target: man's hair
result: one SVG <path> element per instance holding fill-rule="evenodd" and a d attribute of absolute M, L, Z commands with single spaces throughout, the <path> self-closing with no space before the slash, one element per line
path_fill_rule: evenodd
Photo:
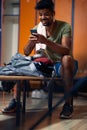
<path fill-rule="evenodd" d="M 35 7 L 36 10 L 44 9 L 48 9 L 53 12 L 54 12 L 54 4 L 52 0 L 41 0 L 38 2 L 37 3 Z"/>

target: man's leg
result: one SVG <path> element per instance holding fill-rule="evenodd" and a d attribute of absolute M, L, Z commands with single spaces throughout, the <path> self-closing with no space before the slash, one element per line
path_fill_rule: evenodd
<path fill-rule="evenodd" d="M 16 112 L 17 106 L 17 84 L 15 84 L 13 89 L 14 93 L 13 92 L 13 97 L 10 102 L 6 107 L 2 109 L 2 113 L 12 113 Z"/>
<path fill-rule="evenodd" d="M 74 62 L 71 56 L 65 56 L 62 58 L 62 62 L 61 73 L 63 78 L 64 84 L 64 88 L 65 94 L 69 92 L 71 89 L 73 85 L 73 76 L 74 66 Z M 60 114 L 60 118 L 62 118 L 66 119 L 71 118 L 71 117 L 73 110 L 73 96 L 67 98 L 63 107 L 63 109 L 61 113 Z"/>

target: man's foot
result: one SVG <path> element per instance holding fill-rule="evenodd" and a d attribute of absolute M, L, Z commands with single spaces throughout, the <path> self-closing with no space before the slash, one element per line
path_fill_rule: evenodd
<path fill-rule="evenodd" d="M 70 119 L 72 116 L 73 110 L 73 106 L 68 104 L 69 103 L 65 103 L 63 107 L 63 109 L 61 113 L 60 114 L 60 118 L 63 119 Z"/>
<path fill-rule="evenodd" d="M 17 103 L 15 99 L 12 99 L 8 106 L 6 108 L 2 109 L 2 113 L 15 113 L 17 108 Z"/>

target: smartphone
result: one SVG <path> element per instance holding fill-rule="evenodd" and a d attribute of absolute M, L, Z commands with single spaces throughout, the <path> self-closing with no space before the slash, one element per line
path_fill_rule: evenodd
<path fill-rule="evenodd" d="M 36 29 L 32 29 L 30 30 L 31 34 L 36 33 L 37 33 L 37 30 Z"/>

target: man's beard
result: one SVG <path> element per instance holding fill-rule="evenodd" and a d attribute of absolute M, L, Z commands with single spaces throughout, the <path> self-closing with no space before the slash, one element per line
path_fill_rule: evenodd
<path fill-rule="evenodd" d="M 52 25 L 52 21 L 50 22 L 48 22 L 44 23 L 42 19 L 42 23 L 44 27 L 45 26 L 48 27 Z"/>
<path fill-rule="evenodd" d="M 43 26 L 45 26 L 49 27 L 52 23 L 48 23 Z"/>

